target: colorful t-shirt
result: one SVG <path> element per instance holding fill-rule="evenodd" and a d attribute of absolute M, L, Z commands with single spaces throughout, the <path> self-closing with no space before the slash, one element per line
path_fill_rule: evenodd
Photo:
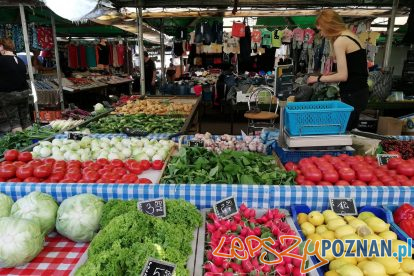
<path fill-rule="evenodd" d="M 283 31 L 283 35 L 282 40 L 283 43 L 290 43 L 292 42 L 293 32 L 289 29 L 285 28 Z"/>
<path fill-rule="evenodd" d="M 272 32 L 266 29 L 261 29 L 262 39 L 262 46 L 271 46 L 272 44 Z"/>
<path fill-rule="evenodd" d="M 229 33 L 225 32 L 224 31 L 223 40 L 223 52 L 227 54 L 232 53 L 236 54 L 240 54 L 240 47 L 239 38 L 237 37 L 232 37 Z"/>
<path fill-rule="evenodd" d="M 295 28 L 293 31 L 293 49 L 297 49 L 301 48 L 302 44 L 304 40 L 304 30 L 300 28 Z"/>
<path fill-rule="evenodd" d="M 259 43 L 260 45 L 262 38 L 262 34 L 260 30 L 253 30 L 251 33 L 251 41 L 254 43 Z"/>
<path fill-rule="evenodd" d="M 305 44 L 310 47 L 313 43 L 315 32 L 315 31 L 309 28 L 308 28 L 304 30 L 304 44 Z"/>
<path fill-rule="evenodd" d="M 282 43 L 283 31 L 281 30 L 274 30 L 272 33 L 272 46 L 278 48 L 282 45 Z"/>
<path fill-rule="evenodd" d="M 39 45 L 40 45 L 42 49 L 53 49 L 54 44 L 53 40 L 52 29 L 48 27 L 39 27 L 37 30 L 37 34 Z"/>
<path fill-rule="evenodd" d="M 369 44 L 371 44 L 375 46 L 376 44 L 377 39 L 380 37 L 380 33 L 378 32 L 364 32 L 360 34 L 359 33 L 359 38 L 364 45 L 368 43 Z"/>

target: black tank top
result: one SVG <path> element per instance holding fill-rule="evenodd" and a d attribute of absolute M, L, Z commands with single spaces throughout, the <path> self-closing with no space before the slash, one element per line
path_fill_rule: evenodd
<path fill-rule="evenodd" d="M 346 53 L 346 57 L 348 74 L 348 78 L 346 82 L 341 82 L 339 85 L 341 93 L 352 93 L 364 89 L 368 88 L 367 80 L 368 76 L 367 63 L 367 57 L 366 50 L 362 48 L 360 44 L 357 40 L 350 36 L 346 35 L 341 36 L 347 37 L 352 40 L 358 45 L 360 49 L 350 53 Z"/>

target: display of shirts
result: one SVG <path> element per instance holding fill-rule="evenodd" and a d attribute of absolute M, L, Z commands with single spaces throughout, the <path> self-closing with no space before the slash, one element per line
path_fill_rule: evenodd
<path fill-rule="evenodd" d="M 266 29 L 261 29 L 262 39 L 262 46 L 271 46 L 272 44 L 272 32 Z"/>
<path fill-rule="evenodd" d="M 230 33 L 225 32 L 223 35 L 223 52 L 227 54 L 232 53 L 236 54 L 240 54 L 240 47 L 239 38 L 237 37 L 232 37 L 230 34 Z"/>
<path fill-rule="evenodd" d="M 300 28 L 295 28 L 293 31 L 293 49 L 297 49 L 301 48 L 302 44 L 304 40 L 304 30 Z"/>
<path fill-rule="evenodd" d="M 97 46 L 98 58 L 99 59 L 98 64 L 105 65 L 109 65 L 109 47 L 107 44 L 103 45 L 102 44 L 98 44 Z"/>
<path fill-rule="evenodd" d="M 253 30 L 251 34 L 251 40 L 253 43 L 257 43 L 260 44 L 262 40 L 262 34 L 260 30 Z"/>
<path fill-rule="evenodd" d="M 364 32 L 360 34 L 359 33 L 359 38 L 364 45 L 368 43 L 369 44 L 371 44 L 375 46 L 376 44 L 377 39 L 380 37 L 380 33 L 379 32 L 369 31 L 368 32 Z"/>
<path fill-rule="evenodd" d="M 96 57 L 95 48 L 91 46 L 87 46 L 86 49 L 86 58 L 87 66 L 91 68 L 92 66 L 92 68 L 97 66 L 96 59 Z"/>
<path fill-rule="evenodd" d="M 272 32 L 272 46 L 278 48 L 282 45 L 283 30 L 277 30 L 277 29 Z"/>
<path fill-rule="evenodd" d="M 293 32 L 290 29 L 286 28 L 283 31 L 282 42 L 285 43 L 291 43 L 292 41 L 293 36 Z"/>
<path fill-rule="evenodd" d="M 77 69 L 78 67 L 78 53 L 77 46 L 72 44 L 69 44 L 68 47 L 68 67 L 73 69 Z"/>
<path fill-rule="evenodd" d="M 191 31 L 189 35 L 190 35 L 189 43 L 191 44 L 195 44 L 195 31 Z"/>
<path fill-rule="evenodd" d="M 78 48 L 79 52 L 79 67 L 81 68 L 85 68 L 87 67 L 86 52 L 86 47 L 84 45 L 80 45 Z"/>
<path fill-rule="evenodd" d="M 313 29 L 307 28 L 304 31 L 304 47 L 311 47 L 313 43 L 315 32 Z"/>
<path fill-rule="evenodd" d="M 37 30 L 37 35 L 39 44 L 42 49 L 53 49 L 54 44 L 53 42 L 52 29 L 48 27 L 39 27 Z"/>
<path fill-rule="evenodd" d="M 232 36 L 235 37 L 245 37 L 245 24 L 241 22 L 233 22 L 232 29 Z"/>
<path fill-rule="evenodd" d="M 116 44 L 116 49 L 118 60 L 118 62 L 119 66 L 123 66 L 124 62 L 125 48 L 123 44 L 118 44 L 117 46 Z"/>

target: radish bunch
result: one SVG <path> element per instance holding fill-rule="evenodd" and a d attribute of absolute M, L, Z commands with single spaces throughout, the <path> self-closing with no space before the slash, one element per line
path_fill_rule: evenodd
<path fill-rule="evenodd" d="M 238 275 L 258 275 L 303 276 L 300 272 L 301 260 L 287 257 L 283 257 L 283 261 L 279 264 L 275 265 L 267 265 L 260 262 L 260 255 L 265 251 L 264 247 L 256 252 L 253 258 L 242 260 L 218 257 L 213 255 L 213 251 L 219 246 L 221 238 L 225 236 L 225 241 L 223 246 L 220 250 L 221 253 L 230 254 L 230 248 L 232 240 L 237 237 L 242 240 L 247 254 L 247 246 L 245 242 L 245 238 L 252 235 L 262 239 L 270 237 L 276 242 L 271 247 L 278 252 L 281 252 L 289 247 L 295 241 L 291 240 L 287 240 L 285 244 L 280 244 L 279 237 L 283 235 L 298 235 L 284 220 L 286 216 L 277 209 L 268 210 L 262 216 L 257 218 L 255 209 L 251 209 L 242 204 L 239 209 L 239 213 L 228 219 L 221 220 L 212 212 L 207 214 L 206 230 L 207 230 L 204 270 L 204 276 L 223 275 L 223 276 Z M 271 253 L 267 252 L 266 260 L 274 260 L 278 258 Z M 299 248 L 294 248 L 291 253 L 299 255 Z M 258 246 L 258 242 L 253 240 L 252 244 L 253 248 Z M 242 256 L 243 252 L 237 251 Z"/>

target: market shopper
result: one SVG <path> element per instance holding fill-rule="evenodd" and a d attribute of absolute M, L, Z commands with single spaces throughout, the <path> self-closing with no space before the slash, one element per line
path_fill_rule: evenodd
<path fill-rule="evenodd" d="M 146 93 L 151 95 L 155 95 L 156 74 L 156 68 L 155 63 L 149 56 L 148 52 L 144 51 L 144 58 L 145 64 L 144 62 L 145 82 L 145 89 Z"/>
<path fill-rule="evenodd" d="M 329 39 L 333 48 L 337 66 L 337 72 L 330 75 L 310 76 L 307 81 L 309 85 L 317 82 L 332 83 L 339 82 L 340 93 L 341 101 L 354 107 L 354 111 L 352 112 L 348 123 L 347 130 L 351 130 L 357 127 L 360 114 L 367 106 L 369 95 L 367 80 L 368 76 L 367 61 L 367 55 L 363 45 L 355 34 L 347 28 L 339 14 L 329 8 L 321 11 L 316 20 L 316 26 L 322 36 Z"/>
<path fill-rule="evenodd" d="M 14 132 L 22 130 L 32 125 L 29 113 L 29 95 L 28 84 L 26 78 L 26 66 L 24 62 L 14 54 L 15 47 L 11 38 L 0 39 L 0 50 L 1 54 L 0 59 L 0 107 L 6 115 L 8 119 L 8 125 L 6 126 L 2 124 L 2 132 L 10 130 Z M 9 128 L 7 130 L 3 128 Z"/>

